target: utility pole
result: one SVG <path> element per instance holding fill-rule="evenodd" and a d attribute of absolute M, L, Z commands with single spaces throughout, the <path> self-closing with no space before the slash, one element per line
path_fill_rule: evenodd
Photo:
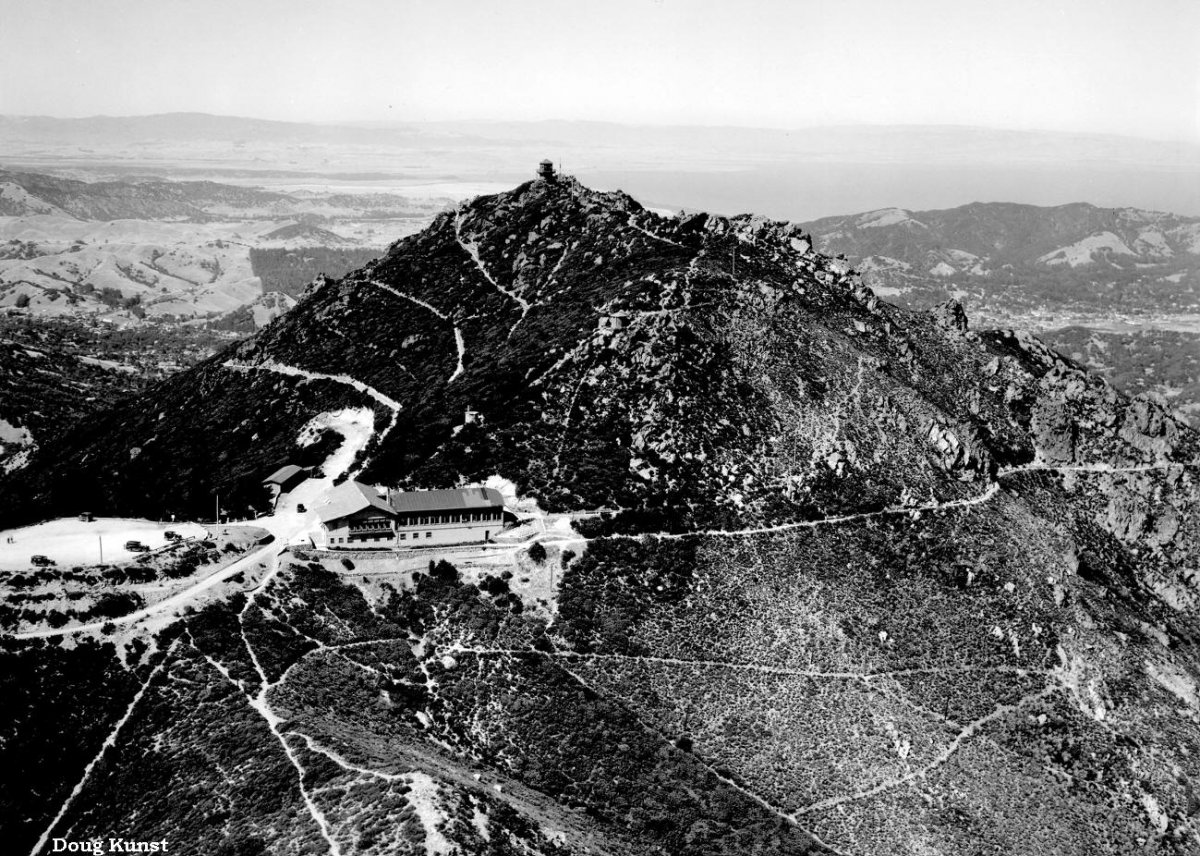
<path fill-rule="evenodd" d="M 98 535 L 99 551 L 99 560 L 100 564 L 103 564 L 103 557 L 102 536 Z"/>
<path fill-rule="evenodd" d="M 219 493 L 215 493 L 215 525 L 219 525 Z"/>

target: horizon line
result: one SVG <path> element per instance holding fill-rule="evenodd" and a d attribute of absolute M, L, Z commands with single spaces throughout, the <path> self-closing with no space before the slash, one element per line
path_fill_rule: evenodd
<path fill-rule="evenodd" d="M 860 121 L 850 121 L 791 126 L 719 124 L 633 122 L 604 119 L 583 119 L 553 118 L 529 119 L 462 118 L 456 119 L 280 119 L 257 116 L 216 113 L 198 110 L 179 110 L 136 114 L 114 114 L 100 113 L 78 116 L 65 116 L 46 114 L 0 113 L 0 119 L 17 120 L 46 120 L 64 122 L 81 122 L 93 120 L 131 120 L 176 117 L 200 117 L 298 126 L 351 128 L 369 126 L 380 128 L 413 126 L 464 125 L 547 125 L 552 124 L 606 126 L 632 129 L 742 131 L 784 134 L 835 129 L 945 129 L 1053 136 L 1098 138 L 1200 147 L 1200 138 L 1143 136 L 1096 130 L 1065 130 L 1034 127 L 948 123 L 891 123 Z"/>

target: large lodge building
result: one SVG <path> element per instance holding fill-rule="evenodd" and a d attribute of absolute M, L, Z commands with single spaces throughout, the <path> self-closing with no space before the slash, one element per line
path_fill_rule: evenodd
<path fill-rule="evenodd" d="M 407 492 L 392 491 L 385 497 L 372 487 L 353 481 L 347 481 L 330 491 L 325 501 L 314 509 L 321 523 L 321 528 L 314 540 L 317 548 L 332 549 L 419 547 L 484 542 L 503 529 L 504 502 L 499 492 L 491 488 L 475 487 L 455 489 Z"/>

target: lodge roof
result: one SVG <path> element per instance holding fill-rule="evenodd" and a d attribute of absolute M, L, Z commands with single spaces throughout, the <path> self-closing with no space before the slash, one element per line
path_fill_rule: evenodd
<path fill-rule="evenodd" d="M 374 508 L 389 514 L 393 513 L 391 506 L 370 486 L 352 480 L 343 483 L 332 489 L 326 496 L 324 504 L 316 508 L 317 517 L 323 523 L 342 518 L 367 508 Z"/>
<path fill-rule="evenodd" d="M 490 508 L 502 508 L 504 504 L 503 498 L 497 489 L 481 487 L 470 487 L 453 489 L 421 491 L 394 492 L 389 495 L 390 506 L 398 513 L 405 513 Z"/>
<path fill-rule="evenodd" d="M 379 496 L 375 489 L 367 485 L 351 480 L 336 487 L 327 494 L 323 504 L 314 508 L 321 523 L 327 523 L 350 515 L 368 508 L 373 508 L 388 515 L 496 508 L 503 509 L 504 503 L 502 495 L 494 488 L 476 487 L 422 491 L 392 491 L 387 500 Z"/>

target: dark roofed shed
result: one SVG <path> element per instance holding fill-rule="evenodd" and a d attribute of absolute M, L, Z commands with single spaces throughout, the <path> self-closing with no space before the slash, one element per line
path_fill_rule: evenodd
<path fill-rule="evenodd" d="M 263 485 L 278 486 L 281 492 L 289 490 L 307 478 L 309 472 L 306 468 L 289 464 L 280 468 L 263 480 Z"/>

